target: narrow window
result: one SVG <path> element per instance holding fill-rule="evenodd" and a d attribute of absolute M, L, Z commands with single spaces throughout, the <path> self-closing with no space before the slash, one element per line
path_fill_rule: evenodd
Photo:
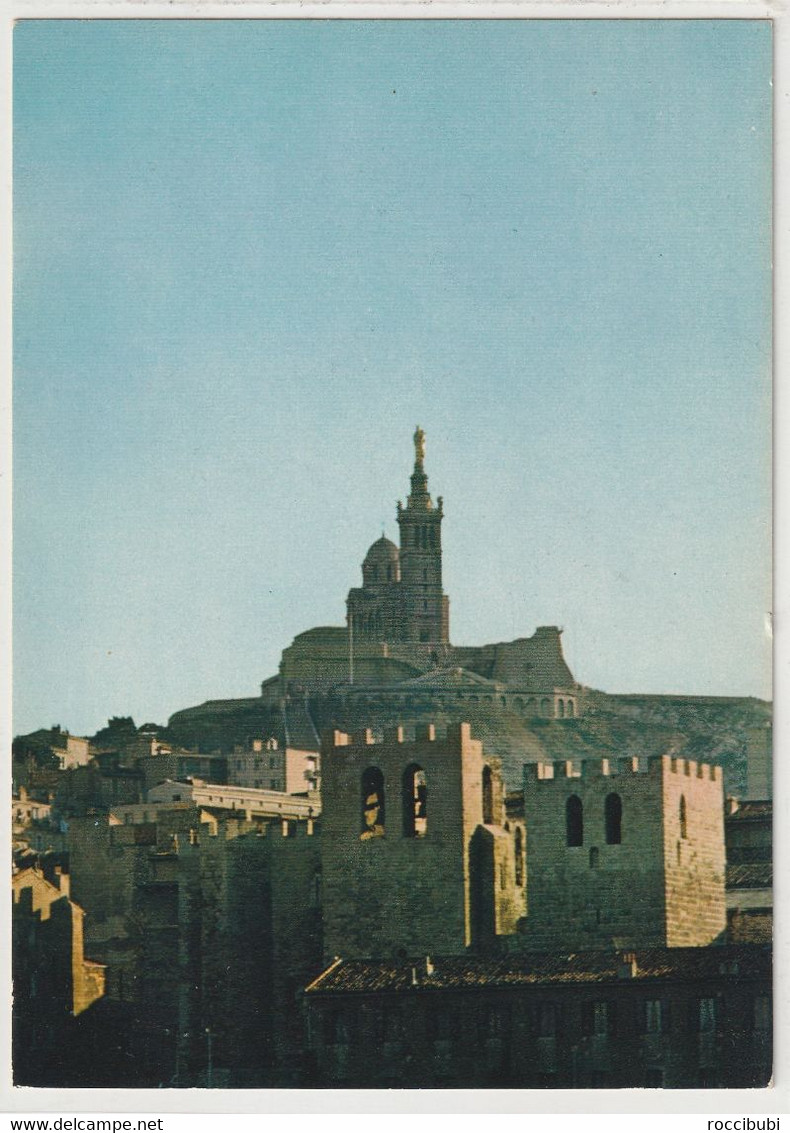
<path fill-rule="evenodd" d="M 754 1025 L 753 1029 L 758 1032 L 766 1032 L 771 1030 L 771 1006 L 769 996 L 757 996 L 754 1000 Z"/>
<path fill-rule="evenodd" d="M 680 836 L 683 841 L 687 838 L 687 814 L 686 801 L 684 796 L 681 796 L 679 806 L 679 814 Z"/>
<path fill-rule="evenodd" d="M 492 773 L 489 766 L 485 765 L 483 769 L 482 785 L 483 799 L 483 823 L 487 825 L 493 824 L 493 792 Z"/>
<path fill-rule="evenodd" d="M 602 1036 L 612 1032 L 614 1015 L 611 1009 L 614 1005 L 604 1001 L 583 1003 L 582 1014 L 582 1029 L 584 1034 Z"/>
<path fill-rule="evenodd" d="M 716 1016 L 716 1000 L 713 998 L 701 998 L 698 1002 L 698 1030 L 702 1033 L 708 1033 L 715 1032 L 717 1019 Z"/>
<path fill-rule="evenodd" d="M 367 840 L 384 835 L 385 813 L 384 778 L 382 772 L 378 768 L 370 767 L 363 773 L 361 785 L 362 805 L 361 840 Z"/>
<path fill-rule="evenodd" d="M 565 716 L 565 702 L 561 699 L 557 701 L 558 714 L 561 719 Z"/>
<path fill-rule="evenodd" d="M 538 1036 L 546 1038 L 555 1037 L 558 1029 L 557 1024 L 557 1006 L 552 1002 L 544 1002 L 539 1005 L 538 1010 Z"/>
<path fill-rule="evenodd" d="M 646 1000 L 644 1003 L 644 1032 L 650 1034 L 656 1034 L 663 1033 L 666 1029 L 666 1004 L 660 1000 Z"/>
<path fill-rule="evenodd" d="M 569 847 L 583 846 L 583 807 L 580 797 L 573 795 L 568 798 L 566 805 L 566 842 Z"/>
<path fill-rule="evenodd" d="M 524 883 L 524 843 L 523 834 L 521 828 L 517 826 L 515 834 L 515 883 L 517 887 L 523 887 Z"/>
<path fill-rule="evenodd" d="M 575 717 L 575 705 L 573 701 L 569 700 L 566 705 L 567 709 L 567 717 Z"/>
<path fill-rule="evenodd" d="M 605 799 L 605 827 L 606 843 L 610 845 L 620 845 L 621 839 L 622 801 L 617 793 L 611 793 Z"/>
<path fill-rule="evenodd" d="M 404 837 L 423 837 L 427 832 L 427 783 L 424 770 L 415 763 L 406 768 L 403 777 L 403 808 Z"/>
<path fill-rule="evenodd" d="M 540 706 L 541 714 L 547 717 L 550 713 L 550 703 L 548 698 L 542 698 Z"/>

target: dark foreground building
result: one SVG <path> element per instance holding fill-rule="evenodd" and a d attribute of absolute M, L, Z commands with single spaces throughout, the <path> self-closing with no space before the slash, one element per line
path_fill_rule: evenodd
<path fill-rule="evenodd" d="M 653 949 L 631 953 L 584 952 L 562 956 L 531 954 L 499 960 L 467 957 L 424 957 L 418 961 L 337 961 L 305 990 L 304 1005 L 312 1085 L 331 1087 L 536 1088 L 711 1087 L 755 1087 L 768 1085 L 771 1074 L 771 945 L 742 945 L 704 948 Z"/>

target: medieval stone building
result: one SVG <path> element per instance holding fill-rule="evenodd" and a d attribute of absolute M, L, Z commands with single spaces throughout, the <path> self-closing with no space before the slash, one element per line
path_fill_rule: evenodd
<path fill-rule="evenodd" d="M 499 937 L 512 934 L 525 913 L 524 824 L 507 820 L 498 760 L 484 757 L 482 743 L 472 739 L 468 723 L 448 727 L 446 737 L 438 738 L 432 724 L 417 728 L 415 742 L 404 742 L 403 727 L 385 730 L 383 743 L 374 743 L 370 731 L 352 737 L 335 731 L 323 749 L 322 836 L 324 950 L 326 957 L 420 955 L 428 952 L 461 953 L 471 946 L 483 951 Z"/>
<path fill-rule="evenodd" d="M 530 913 L 525 930 L 531 948 L 702 946 L 720 939 L 726 926 L 724 812 L 721 768 L 665 756 L 647 761 L 630 759 L 527 765 L 524 770 L 524 810 L 527 832 Z"/>

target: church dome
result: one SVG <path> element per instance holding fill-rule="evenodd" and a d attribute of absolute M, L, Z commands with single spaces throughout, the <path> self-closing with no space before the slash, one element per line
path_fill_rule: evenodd
<path fill-rule="evenodd" d="M 383 536 L 372 544 L 367 553 L 364 561 L 365 565 L 385 565 L 397 562 L 399 559 L 399 549 L 392 541 Z"/>
<path fill-rule="evenodd" d="M 362 565 L 363 585 L 367 587 L 374 587 L 400 581 L 399 548 L 391 541 L 382 535 L 369 549 Z"/>

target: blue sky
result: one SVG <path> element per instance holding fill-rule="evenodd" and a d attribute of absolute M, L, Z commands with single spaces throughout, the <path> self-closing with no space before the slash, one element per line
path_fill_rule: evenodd
<path fill-rule="evenodd" d="M 395 501 L 407 493 L 415 423 L 425 428 L 431 489 L 445 497 L 445 580 L 457 645 L 526 637 L 540 624 L 560 624 L 576 679 L 610 691 L 769 695 L 765 612 L 770 608 L 771 34 L 767 21 L 664 21 L 21 21 L 15 28 L 15 504 L 15 732 L 55 723 L 89 733 L 115 713 L 161 722 L 173 711 L 212 697 L 253 695 L 294 635 L 315 624 L 343 624 L 345 595 L 382 526 L 395 537 Z"/>

